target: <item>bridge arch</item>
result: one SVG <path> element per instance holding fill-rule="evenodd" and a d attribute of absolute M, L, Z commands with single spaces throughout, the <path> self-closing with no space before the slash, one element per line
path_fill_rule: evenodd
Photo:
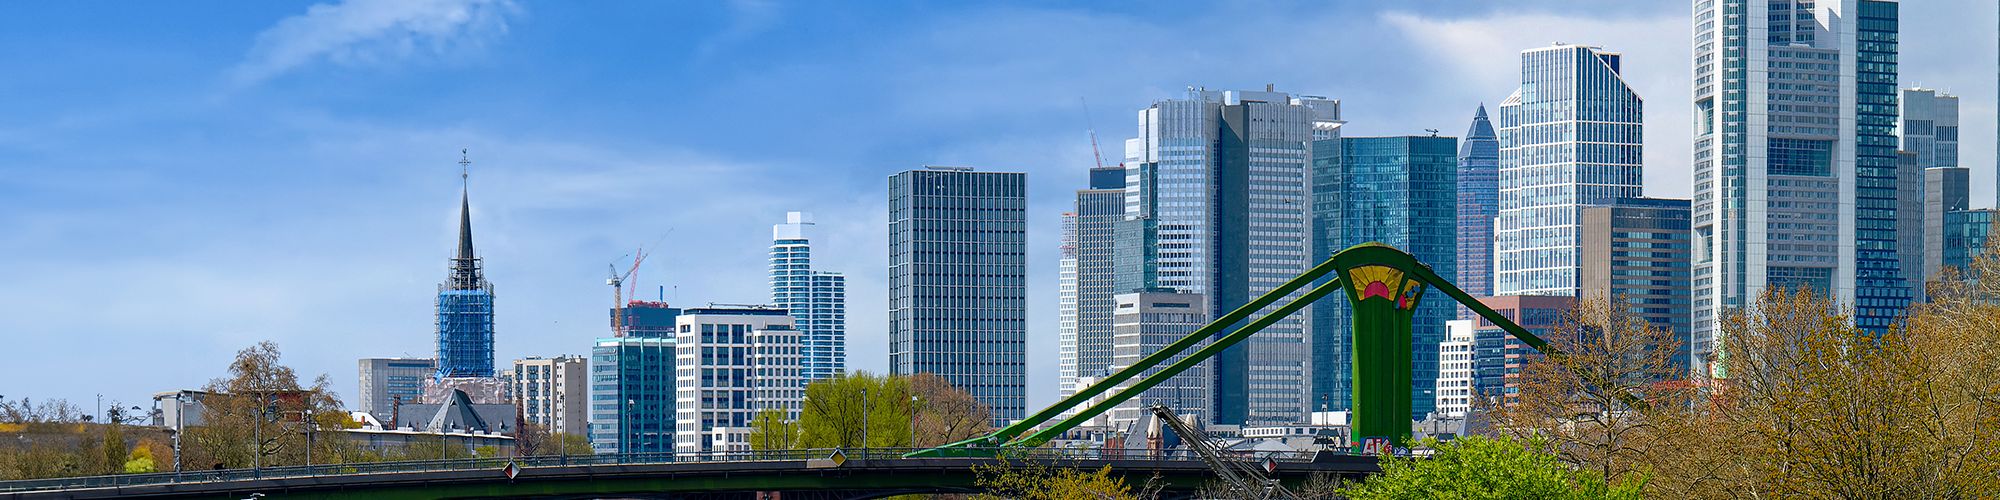
<path fill-rule="evenodd" d="M 995 449 L 1039 446 L 1236 344 L 1335 291 L 1343 292 L 1353 310 L 1353 416 L 1350 421 L 1357 445 L 1374 437 L 1399 442 L 1410 437 L 1412 366 L 1411 327 L 1415 308 L 1427 292 L 1437 290 L 1545 355 L 1560 356 L 1545 341 L 1456 287 L 1407 252 L 1374 241 L 1340 250 L 1298 276 L 1222 316 L 1168 346 L 1026 418 L 986 435 L 908 454 L 912 457 L 987 456 Z M 1252 315 L 1276 305 L 1266 313 L 1251 320 Z M 1172 358 L 1192 350 L 1191 354 L 1176 361 Z M 1118 388 L 1135 378 L 1140 378 L 1127 387 Z M 1301 290 L 1306 290 L 1295 298 L 1284 300 Z M 1139 376 L 1158 367 L 1152 375 Z"/>

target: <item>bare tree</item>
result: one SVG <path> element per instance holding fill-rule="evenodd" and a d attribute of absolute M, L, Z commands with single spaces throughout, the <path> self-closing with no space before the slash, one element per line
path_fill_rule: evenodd
<path fill-rule="evenodd" d="M 1655 413 L 1680 411 L 1672 401 L 1681 400 L 1688 387 L 1686 363 L 1676 357 L 1681 344 L 1674 334 L 1631 312 L 1624 302 L 1593 298 L 1582 301 L 1544 338 L 1563 355 L 1533 357 L 1523 366 L 1518 392 L 1512 402 L 1493 411 L 1502 431 L 1518 437 L 1540 436 L 1548 440 L 1559 457 L 1572 464 L 1592 469 L 1615 482 L 1643 472 L 1648 452 L 1660 445 Z M 1668 404 L 1627 404 L 1631 398 Z"/>

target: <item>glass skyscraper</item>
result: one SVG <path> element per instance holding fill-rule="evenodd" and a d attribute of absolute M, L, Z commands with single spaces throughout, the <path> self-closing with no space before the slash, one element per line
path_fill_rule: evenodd
<path fill-rule="evenodd" d="M 494 378 L 494 327 L 493 286 L 483 278 L 483 262 L 474 252 L 469 211 L 469 190 L 462 190 L 461 218 L 457 254 L 452 258 L 448 279 L 439 285 L 436 302 L 437 379 L 454 378 Z"/>
<path fill-rule="evenodd" d="M 1074 210 L 1063 215 L 1063 236 L 1059 266 L 1059 369 L 1060 397 L 1066 397 L 1081 389 L 1078 378 L 1102 376 L 1112 362 L 1112 329 L 1115 288 L 1114 265 L 1116 225 L 1124 217 L 1123 167 L 1112 166 L 1091 168 L 1089 189 L 1077 190 Z"/>
<path fill-rule="evenodd" d="M 1690 201 L 1685 199 L 1638 198 L 1617 200 L 1615 205 L 1585 208 L 1583 215 L 1581 284 L 1584 297 L 1622 305 L 1629 312 L 1649 322 L 1652 326 L 1672 333 L 1680 344 L 1675 357 L 1677 366 L 1683 370 L 1688 368 L 1690 331 L 1688 309 L 1691 300 L 1687 284 L 1691 276 L 1689 234 Z"/>
<path fill-rule="evenodd" d="M 789 212 L 785 223 L 774 225 L 769 267 L 769 276 L 773 304 L 788 311 L 803 338 L 804 350 L 801 354 L 802 373 L 807 381 L 834 377 L 845 373 L 845 278 L 839 273 L 816 270 L 812 267 L 809 228 L 814 225 L 810 213 Z"/>
<path fill-rule="evenodd" d="M 677 323 L 682 310 L 660 302 L 633 301 L 623 308 L 611 309 L 611 314 L 626 313 L 617 337 L 597 340 L 591 352 L 589 368 L 589 429 L 593 449 L 599 453 L 630 452 L 672 452 L 675 440 L 676 356 Z"/>
<path fill-rule="evenodd" d="M 1457 256 L 1458 288 L 1476 297 L 1493 295 L 1494 225 L 1498 215 L 1499 196 L 1498 185 L 1499 163 L 1499 144 L 1496 132 L 1482 103 L 1477 110 L 1466 136 L 1460 145 L 1458 159 L 1457 227 L 1458 231 Z M 1460 319 L 1471 319 L 1471 310 L 1460 306 Z"/>
<path fill-rule="evenodd" d="M 1695 105 L 1693 231 L 1694 259 L 1693 360 L 1699 370 L 1716 354 L 1718 322 L 1726 313 L 1748 307 L 1768 288 L 1813 288 L 1827 293 L 1853 309 L 1856 325 L 1872 330 L 1885 329 L 1909 303 L 1911 292 L 1898 257 L 1897 100 L 1898 3 L 1878 0 L 1748 0 L 1698 3 L 1694 12 L 1693 101 Z"/>
<path fill-rule="evenodd" d="M 1309 229 L 1311 140 L 1336 136 L 1339 124 L 1339 101 L 1277 92 L 1268 87 L 1263 91 L 1214 91 L 1190 89 L 1184 98 L 1159 101 L 1139 113 L 1139 137 L 1127 142 L 1124 221 L 1118 227 L 1116 286 L 1119 291 L 1166 289 L 1205 296 L 1212 319 L 1302 273 L 1313 259 L 1309 240 L 1298 237 Z M 1225 424 L 1293 423 L 1306 420 L 1311 365 L 1306 313 L 1283 320 L 1213 358 L 1214 422 Z"/>
<path fill-rule="evenodd" d="M 676 393 L 675 389 L 676 343 L 673 337 L 628 337 L 598 339 L 592 350 L 590 366 L 590 439 L 596 453 L 673 452 L 675 443 Z"/>
<path fill-rule="evenodd" d="M 1953 211 L 1946 214 L 1944 239 L 1943 266 L 1959 269 L 1962 277 L 1972 277 L 1965 274 L 1975 259 L 1984 254 L 1993 230 L 1996 209 L 1978 209 Z"/>
<path fill-rule="evenodd" d="M 1025 417 L 1026 354 L 1025 173 L 977 172 L 964 167 L 929 167 L 897 174 L 889 178 L 889 350 L 891 375 L 936 374 L 991 408 L 996 426 Z"/>
<path fill-rule="evenodd" d="M 1609 205 L 1618 199 L 1642 196 L 1642 99 L 1621 79 L 1621 54 L 1587 46 L 1561 44 L 1521 52 L 1521 87 L 1501 104 L 1498 118 L 1499 162 L 1499 207 L 1495 233 L 1495 295 L 1577 295 L 1579 290 L 1581 213 L 1584 207 Z"/>
<path fill-rule="evenodd" d="M 1327 255 L 1360 243 L 1378 242 L 1402 249 L 1428 265 L 1439 277 L 1456 282 L 1457 230 L 1457 139 L 1449 137 L 1350 137 L 1314 142 L 1313 181 L 1315 198 L 1329 200 L 1324 204 L 1315 203 L 1314 254 Z M 1351 309 L 1344 299 L 1330 298 L 1315 303 L 1312 327 L 1313 403 L 1336 411 L 1350 409 L 1353 358 Z M 1419 419 L 1434 410 L 1436 382 L 1439 372 L 1439 346 L 1446 338 L 1446 322 L 1454 317 L 1459 305 L 1435 293 L 1422 301 L 1412 320 L 1412 419 Z"/>
<path fill-rule="evenodd" d="M 1899 179 L 1899 183 L 1921 182 L 1923 187 L 1920 196 L 1900 200 L 1904 205 L 1918 207 L 1909 214 L 1920 214 L 1923 229 L 1920 234 L 1921 241 L 1915 247 L 1919 254 L 1898 253 L 1906 260 L 1920 259 L 1915 272 L 1908 273 L 1914 298 L 1923 296 L 1922 283 L 1927 282 L 1942 265 L 1943 245 L 1943 217 L 1946 212 L 1969 209 L 1969 170 L 1959 165 L 1959 102 L 1958 97 L 1923 88 L 1904 88 L 1900 92 L 1898 124 L 1896 129 L 1901 151 L 1911 155 L 1912 168 L 1922 171 L 1919 179 Z M 1911 231 L 1899 231 L 1907 242 Z"/>

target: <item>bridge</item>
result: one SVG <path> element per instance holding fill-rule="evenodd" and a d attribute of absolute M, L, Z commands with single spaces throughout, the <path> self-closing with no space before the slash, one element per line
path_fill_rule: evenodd
<path fill-rule="evenodd" d="M 907 450 L 821 450 L 680 454 L 619 454 L 584 457 L 537 457 L 502 459 L 387 463 L 0 482 L 0 494 L 16 493 L 28 498 L 91 498 L 112 496 L 233 497 L 259 493 L 306 497 L 367 495 L 373 499 L 402 498 L 587 497 L 750 498 L 766 491 L 802 498 L 865 498 L 914 493 L 961 493 L 977 491 L 976 467 L 1020 461 L 1093 470 L 1107 466 L 1136 488 L 1156 476 L 1174 491 L 1190 492 L 1218 475 L 1214 460 L 1187 455 L 1147 456 L 1049 449 L 1043 444 L 1242 341 L 1324 297 L 1341 291 L 1353 308 L 1352 448 L 1307 454 L 1293 453 L 1231 457 L 1271 468 L 1267 474 L 1281 482 L 1299 482 L 1316 472 L 1354 478 L 1379 471 L 1372 456 L 1410 438 L 1412 399 L 1412 315 L 1427 291 L 1438 291 L 1559 363 L 1564 355 L 1533 334 L 1456 287 L 1405 252 L 1376 242 L 1340 250 L 1323 262 L 1162 349 L 1039 412 L 992 433 L 934 448 Z M 1644 402 L 1627 395 L 1626 404 L 1642 408 Z"/>
<path fill-rule="evenodd" d="M 650 453 L 445 460 L 280 467 L 251 470 L 199 471 L 0 482 L 0 495 L 28 499 L 76 499 L 124 497 L 181 498 L 368 498 L 372 500 L 451 498 L 654 498 L 743 499 L 775 497 L 789 499 L 866 499 L 906 494 L 978 493 L 978 467 L 1029 464 L 1094 471 L 1107 466 L 1136 490 L 1152 481 L 1170 496 L 1188 495 L 1208 484 L 1214 477 L 1208 464 L 1186 453 L 1161 456 L 1046 449 L 1006 452 L 1003 458 L 904 458 L 912 449 L 841 450 L 837 459 L 831 449 L 701 453 L 695 454 Z M 1318 473 L 1354 479 L 1379 471 L 1374 458 L 1337 452 L 1313 453 L 1284 452 L 1251 454 L 1240 458 L 1272 465 L 1275 478 L 1295 485 Z"/>

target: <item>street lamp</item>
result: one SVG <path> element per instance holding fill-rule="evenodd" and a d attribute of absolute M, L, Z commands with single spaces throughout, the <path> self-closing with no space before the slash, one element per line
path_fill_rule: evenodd
<path fill-rule="evenodd" d="M 868 393 L 868 389 L 865 387 L 861 389 L 863 410 L 862 419 L 862 437 L 861 446 L 863 457 L 866 458 L 866 450 L 870 447 L 869 436 L 869 415 L 870 403 Z"/>
<path fill-rule="evenodd" d="M 565 402 L 565 393 L 557 393 L 556 420 L 561 424 L 555 434 L 560 459 L 562 464 L 566 465 L 566 441 L 567 435 L 559 428 L 569 423 L 566 417 L 567 409 Z"/>
<path fill-rule="evenodd" d="M 909 412 L 910 416 L 909 445 L 914 448 L 919 446 L 917 440 L 917 423 L 918 413 L 917 408 L 919 401 L 919 396 L 915 395 L 910 395 L 910 401 Z"/>

